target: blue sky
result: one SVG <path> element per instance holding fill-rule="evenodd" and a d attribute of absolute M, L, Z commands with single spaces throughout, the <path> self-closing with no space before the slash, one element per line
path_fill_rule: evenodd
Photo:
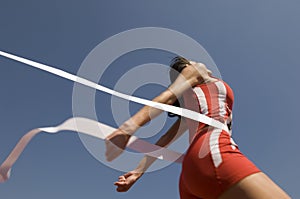
<path fill-rule="evenodd" d="M 300 162 L 299 155 L 299 101 L 300 93 L 298 87 L 300 38 L 299 16 L 300 2 L 293 0 L 280 1 L 274 0 L 241 2 L 236 0 L 220 1 L 189 1 L 185 3 L 179 0 L 157 1 L 63 1 L 39 1 L 35 0 L 21 1 L 1 1 L 0 12 L 0 49 L 55 66 L 72 73 L 76 74 L 81 64 L 90 51 L 101 42 L 113 35 L 129 29 L 143 27 L 164 27 L 184 33 L 204 46 L 216 63 L 225 81 L 229 83 L 235 92 L 234 121 L 233 135 L 242 150 L 251 160 L 294 198 L 300 198 L 298 187 Z M 161 170 L 146 174 L 140 180 L 127 194 L 115 193 L 113 183 L 122 172 L 109 168 L 92 157 L 84 147 L 78 135 L 64 132 L 56 135 L 42 134 L 34 138 L 14 167 L 11 179 L 6 183 L 0 185 L 0 197 L 7 199 L 30 198 L 75 198 L 110 198 L 178 198 L 178 180 L 181 165 L 173 164 Z M 72 99 L 73 83 L 13 61 L 0 57 L 0 87 L 1 91 L 0 104 L 0 163 L 4 160 L 21 136 L 32 128 L 57 124 L 72 116 Z M 139 64 L 154 62 L 165 64 L 169 62 L 170 54 L 153 50 L 146 50 L 125 55 L 116 61 L 103 79 L 103 84 L 113 87 L 115 82 L 123 72 Z M 111 117 L 109 96 L 96 93 L 97 111 L 106 113 L 98 117 L 104 122 L 114 124 Z M 141 96 L 148 97 L 154 96 L 161 91 L 161 87 L 145 87 L 136 92 Z M 131 108 L 135 110 L 139 107 L 132 104 Z M 173 120 L 168 120 L 169 126 Z"/>

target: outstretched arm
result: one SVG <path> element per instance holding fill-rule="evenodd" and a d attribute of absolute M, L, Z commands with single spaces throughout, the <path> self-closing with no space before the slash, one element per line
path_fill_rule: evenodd
<path fill-rule="evenodd" d="M 121 125 L 118 130 L 114 132 L 106 138 L 106 160 L 111 161 L 120 155 L 125 148 L 130 136 L 134 134 L 138 128 L 142 126 L 161 113 L 163 111 L 147 106 L 145 106 L 128 120 Z M 172 105 L 186 90 L 196 85 L 199 81 L 199 74 L 195 68 L 191 67 L 185 67 L 182 71 L 178 77 L 173 84 L 158 96 L 152 100 L 155 102 Z"/>
<path fill-rule="evenodd" d="M 118 181 L 114 183 L 117 187 L 116 191 L 120 192 L 124 192 L 128 191 L 133 184 L 142 176 L 151 165 L 155 162 L 156 158 L 154 157 L 148 156 L 144 156 L 144 157 L 133 171 L 131 171 L 119 177 Z M 167 146 L 174 142 L 176 140 L 186 131 L 187 127 L 184 120 L 182 120 L 179 118 L 170 128 L 156 143 L 156 145 L 163 147 Z"/>

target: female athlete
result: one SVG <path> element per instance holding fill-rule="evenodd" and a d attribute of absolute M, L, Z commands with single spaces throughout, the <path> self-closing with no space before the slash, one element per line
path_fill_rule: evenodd
<path fill-rule="evenodd" d="M 158 140 L 156 144 L 163 147 L 168 145 L 181 135 L 187 128 L 189 131 L 190 145 L 185 155 L 182 165 L 182 170 L 179 183 L 180 199 L 271 199 L 286 199 L 290 198 L 284 191 L 242 154 L 234 142 L 231 137 L 231 122 L 233 102 L 233 93 L 230 87 L 222 80 L 212 77 L 210 72 L 204 64 L 194 62 L 181 57 L 176 57 L 172 60 L 171 67 L 170 76 L 172 83 L 169 88 L 153 99 L 153 101 L 171 105 L 178 103 L 177 99 L 182 99 L 185 108 L 198 112 L 228 125 L 228 129 L 218 129 L 202 123 L 179 117 L 170 129 Z M 121 154 L 125 147 L 131 135 L 139 128 L 162 112 L 156 109 L 145 106 L 138 112 L 128 120 L 121 125 L 116 131 L 106 138 L 106 157 L 108 161 L 111 161 Z M 145 155 L 135 170 L 129 172 L 121 176 L 115 184 L 118 192 L 126 192 L 136 182 L 156 159 Z"/>

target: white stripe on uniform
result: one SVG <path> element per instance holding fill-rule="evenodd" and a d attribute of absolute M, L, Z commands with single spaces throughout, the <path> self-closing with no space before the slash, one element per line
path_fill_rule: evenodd
<path fill-rule="evenodd" d="M 208 105 L 206 99 L 206 97 L 202 89 L 198 87 L 195 87 L 193 90 L 195 93 L 199 101 L 200 109 L 202 114 L 207 115 L 208 113 Z"/>
<path fill-rule="evenodd" d="M 227 92 L 225 85 L 221 81 L 217 81 L 215 84 L 218 89 L 218 93 L 219 109 L 219 115 L 224 118 L 226 116 L 227 112 L 226 107 L 226 103 L 225 105 Z"/>
<path fill-rule="evenodd" d="M 219 138 L 222 131 L 223 130 L 219 129 L 215 128 L 212 132 L 210 136 L 209 143 L 210 150 L 212 157 L 214 165 L 216 168 L 222 163 L 222 159 L 219 146 Z"/>

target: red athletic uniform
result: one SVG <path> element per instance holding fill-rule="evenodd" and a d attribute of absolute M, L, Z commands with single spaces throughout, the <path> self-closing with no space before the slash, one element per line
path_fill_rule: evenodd
<path fill-rule="evenodd" d="M 245 177 L 260 171 L 257 167 L 242 154 L 231 138 L 231 131 L 219 129 L 188 119 L 186 119 L 190 134 L 190 146 L 186 154 L 182 164 L 182 170 L 180 180 L 180 195 L 181 199 L 197 199 L 201 198 L 208 199 L 216 199 L 227 189 Z M 219 121 L 223 123 L 231 123 L 231 112 L 234 98 L 232 89 L 226 83 L 221 80 L 205 84 L 196 85 L 193 89 L 187 91 L 183 94 L 184 106 L 188 109 L 193 110 Z"/>

